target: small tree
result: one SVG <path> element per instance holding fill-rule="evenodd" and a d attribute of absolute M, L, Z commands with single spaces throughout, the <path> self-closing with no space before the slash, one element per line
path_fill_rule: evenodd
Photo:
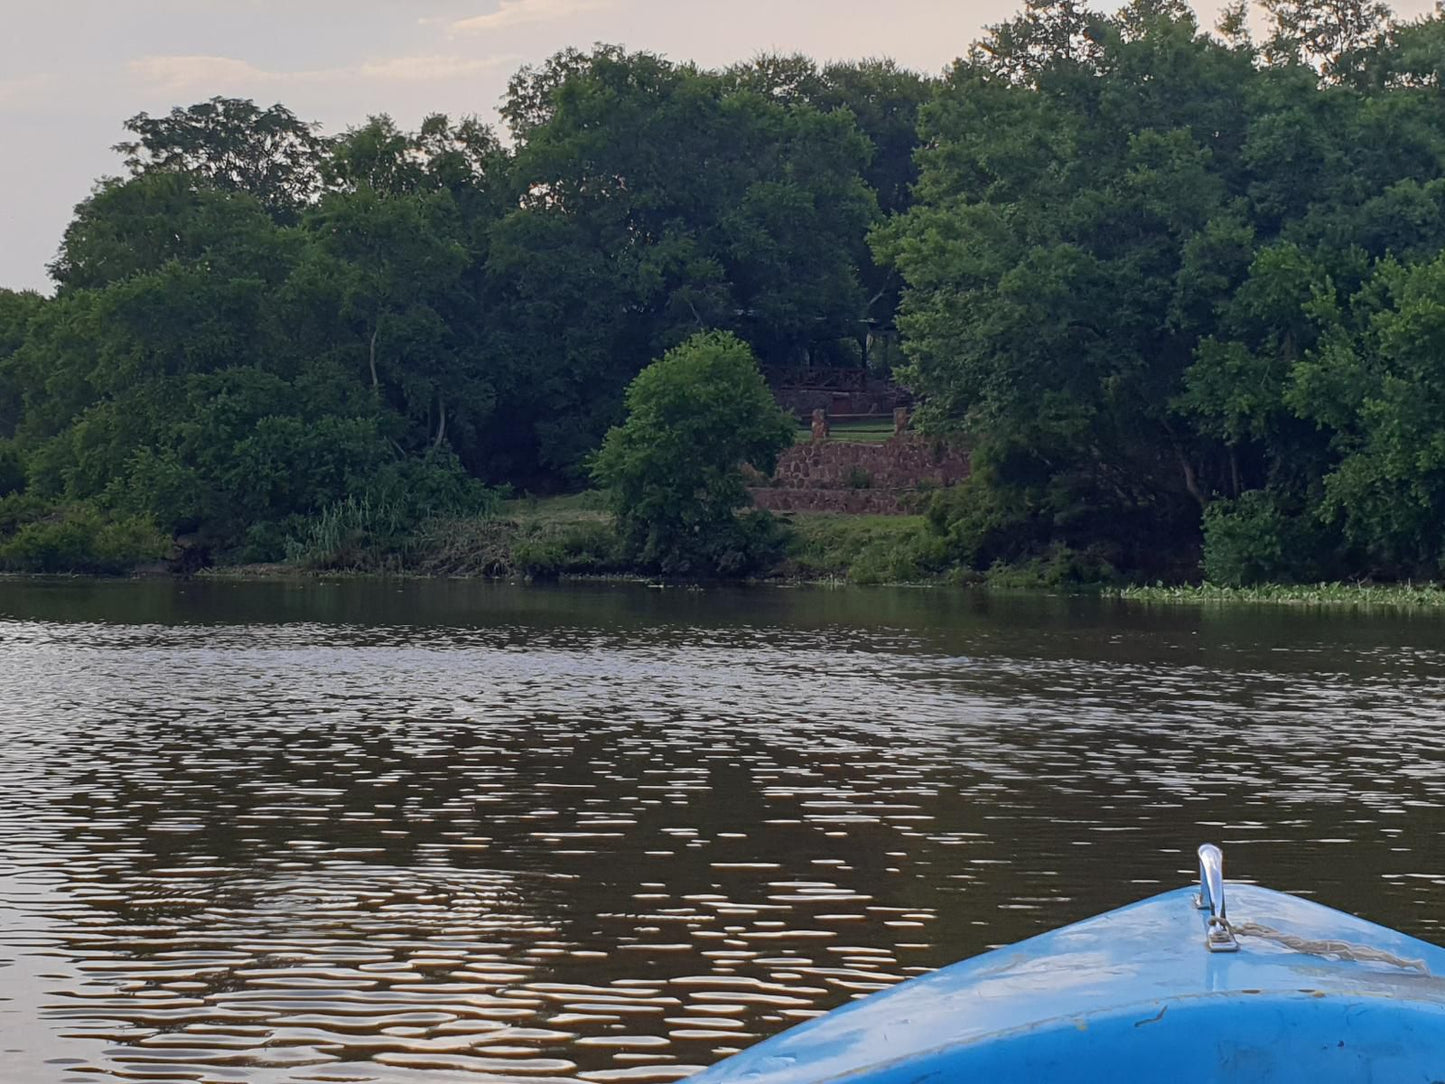
<path fill-rule="evenodd" d="M 610 430 L 592 464 L 593 478 L 609 491 L 626 546 L 635 559 L 666 572 L 699 574 L 741 571 L 753 561 L 759 539 L 770 534 L 771 522 L 753 515 L 746 524 L 735 513 L 748 502 L 743 465 L 771 474 L 781 451 L 793 442 L 796 424 L 772 399 L 750 346 L 729 333 L 711 332 L 696 335 L 644 369 L 626 390 L 627 421 Z"/>

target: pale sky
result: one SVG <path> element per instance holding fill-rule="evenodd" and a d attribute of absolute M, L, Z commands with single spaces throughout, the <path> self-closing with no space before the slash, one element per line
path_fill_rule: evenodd
<path fill-rule="evenodd" d="M 965 50 L 983 26 L 1006 18 L 1022 5 L 1015 0 L 0 0 L 0 287 L 50 289 L 44 265 L 52 259 L 75 204 L 86 196 L 96 178 L 121 171 L 110 146 L 125 137 L 121 122 L 138 112 L 159 113 L 217 95 L 251 97 L 264 106 L 279 101 L 332 134 L 384 111 L 409 128 L 430 111 L 492 119 L 509 76 L 524 63 L 536 62 L 569 45 L 586 47 L 599 40 L 717 67 L 764 52 L 802 52 L 821 60 L 885 55 L 919 71 L 938 72 Z M 1400 9 L 1424 9 L 1431 0 L 1414 0 Z"/>

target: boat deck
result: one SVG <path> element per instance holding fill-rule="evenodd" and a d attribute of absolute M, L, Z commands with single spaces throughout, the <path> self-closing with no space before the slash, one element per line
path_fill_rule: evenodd
<path fill-rule="evenodd" d="M 1179 889 L 960 963 L 837 1010 L 752 1048 L 694 1078 L 700 1084 L 810 1084 L 847 1079 L 879 1084 L 922 1084 L 933 1081 L 1225 1081 L 1331 1084 L 1336 1081 L 1445 1082 L 1445 949 L 1294 896 L 1232 882 L 1225 893 L 1238 951 L 1211 951 L 1206 944 L 1207 914 L 1196 906 L 1196 889 Z"/>

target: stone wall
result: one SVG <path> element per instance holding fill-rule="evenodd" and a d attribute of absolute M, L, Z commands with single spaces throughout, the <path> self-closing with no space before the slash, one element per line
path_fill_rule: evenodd
<path fill-rule="evenodd" d="M 757 506 L 774 511 L 820 511 L 900 515 L 918 509 L 917 487 L 943 488 L 968 478 L 970 468 L 968 454 L 943 442 L 906 433 L 883 443 L 858 443 L 834 440 L 818 440 L 797 445 L 783 453 L 771 482 L 750 489 Z"/>
<path fill-rule="evenodd" d="M 943 442 L 911 434 L 907 434 L 879 443 L 867 443 L 827 440 L 797 444 L 783 453 L 772 481 L 773 488 L 818 489 L 846 488 L 911 489 L 923 483 L 939 487 L 955 484 L 969 476 L 969 459 L 967 455 Z M 867 475 L 868 483 L 863 485 L 859 471 Z"/>

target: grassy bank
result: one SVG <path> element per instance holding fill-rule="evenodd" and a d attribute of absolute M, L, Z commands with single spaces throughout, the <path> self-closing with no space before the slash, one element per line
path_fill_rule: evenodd
<path fill-rule="evenodd" d="M 250 571 L 346 572 L 438 576 L 550 579 L 562 576 L 630 576 L 647 574 L 627 561 L 612 518 L 600 494 L 590 492 L 571 496 L 507 501 L 494 513 L 482 517 L 430 519 L 401 536 L 372 530 L 366 522 L 330 524 L 309 534 L 304 545 L 295 546 L 286 565 Z M 763 578 L 872 584 L 935 581 L 946 564 L 940 541 L 928 532 L 922 516 L 871 516 L 801 513 L 780 517 L 787 527 L 775 559 L 762 573 Z"/>
<path fill-rule="evenodd" d="M 610 513 L 606 511 L 599 494 L 585 493 L 566 497 L 506 501 L 494 512 L 483 516 L 430 518 L 399 535 L 373 529 L 366 521 L 311 532 L 291 553 L 286 566 L 296 571 L 380 573 L 446 577 L 549 578 L 570 574 L 604 575 L 628 572 Z"/>
<path fill-rule="evenodd" d="M 895 424 L 892 416 L 878 416 L 858 420 L 830 421 L 829 430 L 829 439 L 837 442 L 854 443 L 883 443 L 893 438 L 895 434 Z M 811 424 L 802 424 L 796 432 L 794 440 L 798 443 L 809 443 L 812 439 Z"/>
<path fill-rule="evenodd" d="M 923 516 L 894 516 L 796 513 L 786 518 L 792 529 L 785 558 L 776 571 L 778 575 L 792 579 L 844 581 L 863 584 L 924 582 L 936 579 L 945 561 L 940 542 L 927 533 Z"/>

